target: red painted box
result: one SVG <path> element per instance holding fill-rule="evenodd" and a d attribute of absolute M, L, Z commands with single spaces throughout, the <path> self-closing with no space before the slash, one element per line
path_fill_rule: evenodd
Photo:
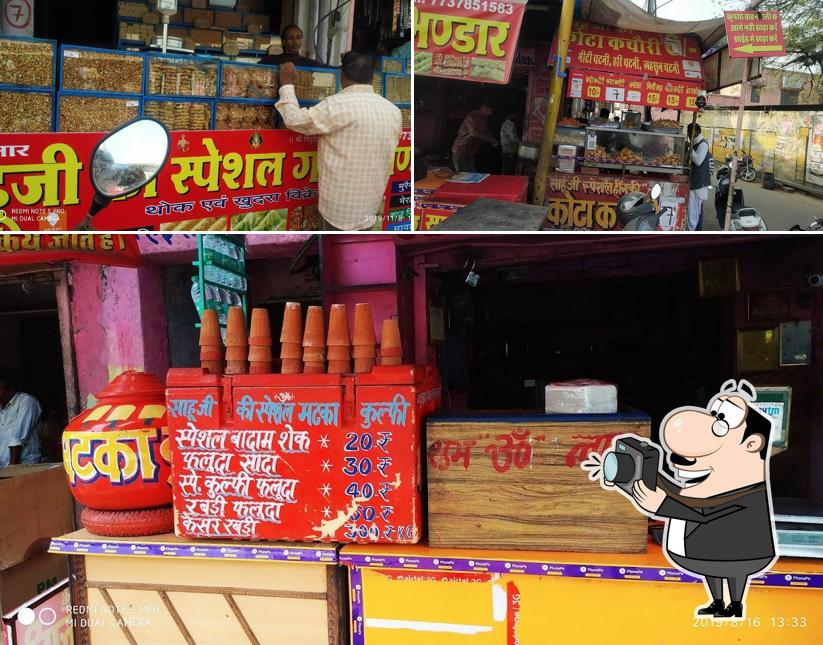
<path fill-rule="evenodd" d="M 175 532 L 182 537 L 215 537 L 244 539 L 349 542 L 416 543 L 422 534 L 420 457 L 422 422 L 440 403 L 440 379 L 434 367 L 375 367 L 373 373 L 353 375 L 270 375 L 229 377 L 206 374 L 199 369 L 173 369 L 168 372 L 166 396 L 172 456 Z"/>

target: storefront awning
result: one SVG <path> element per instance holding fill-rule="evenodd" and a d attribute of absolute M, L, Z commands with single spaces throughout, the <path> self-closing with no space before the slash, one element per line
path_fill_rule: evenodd
<path fill-rule="evenodd" d="M 629 0 L 581 0 L 579 15 L 582 19 L 596 23 L 628 29 L 669 34 L 691 34 L 698 38 L 704 51 L 715 45 L 725 34 L 724 19 L 720 18 L 698 21 L 677 21 L 660 18 L 649 14 Z"/>
<path fill-rule="evenodd" d="M 70 234 L 7 234 L 0 234 L 0 268 L 41 264 L 59 264 L 71 261 L 126 267 L 137 267 L 142 265 L 141 255 L 134 235 L 114 234 Z"/>

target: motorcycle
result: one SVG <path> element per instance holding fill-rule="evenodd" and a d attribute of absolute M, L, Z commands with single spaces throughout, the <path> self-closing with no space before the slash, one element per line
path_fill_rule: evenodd
<path fill-rule="evenodd" d="M 756 177 L 756 172 L 753 159 L 749 154 L 743 154 L 739 160 L 738 158 L 737 173 L 737 177 L 748 183 L 750 183 L 754 181 Z M 717 178 L 720 179 L 720 173 L 725 169 L 731 170 L 732 162 L 732 156 L 727 156 L 724 163 L 717 171 Z"/>
<path fill-rule="evenodd" d="M 138 118 L 120 127 L 106 135 L 98 144 L 92 154 L 90 175 L 95 194 L 92 204 L 84 220 L 75 229 L 79 231 L 91 231 L 95 215 L 108 206 L 114 199 L 135 193 L 156 178 L 168 159 L 171 146 L 170 133 L 160 122 L 150 118 Z"/>
<path fill-rule="evenodd" d="M 768 230 L 765 223 L 755 208 L 745 206 L 743 190 L 735 187 L 732 202 L 730 229 L 736 231 L 764 231 Z M 731 168 L 724 165 L 717 171 L 717 184 L 714 201 L 717 220 L 722 231 L 725 227 L 725 222 L 728 199 L 731 181 Z"/>
<path fill-rule="evenodd" d="M 793 226 L 789 229 L 792 231 L 802 231 L 819 232 L 823 232 L 823 218 L 817 218 L 810 223 L 808 227 L 804 228 L 798 225 Z"/>

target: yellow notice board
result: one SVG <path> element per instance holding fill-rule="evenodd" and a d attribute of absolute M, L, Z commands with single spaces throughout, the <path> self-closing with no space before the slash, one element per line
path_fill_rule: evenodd
<path fill-rule="evenodd" d="M 352 642 L 370 645 L 540 645 L 550 643 L 668 644 L 705 644 L 738 642 L 768 645 L 781 642 L 802 643 L 823 643 L 823 591 L 752 586 L 747 597 L 747 619 L 733 623 L 693 618 L 694 608 L 708 603 L 703 584 L 550 577 L 516 574 L 490 574 L 474 579 L 461 579 L 453 572 L 396 571 L 359 568 L 359 584 L 362 590 L 362 641 L 354 633 Z"/>

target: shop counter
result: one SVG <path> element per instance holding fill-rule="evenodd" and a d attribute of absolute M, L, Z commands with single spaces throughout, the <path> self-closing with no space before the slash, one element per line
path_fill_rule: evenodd
<path fill-rule="evenodd" d="M 524 176 L 506 176 L 490 175 L 478 183 L 466 183 L 450 181 L 442 170 L 429 171 L 426 177 L 414 183 L 416 230 L 431 230 L 439 223 L 455 214 L 462 208 L 480 199 L 492 199 L 506 202 L 523 203 L 527 202 L 528 178 Z"/>
<path fill-rule="evenodd" d="M 823 561 L 787 558 L 779 560 L 769 573 L 752 581 L 746 600 L 748 618 L 732 622 L 693 617 L 694 608 L 708 604 L 703 582 L 672 567 L 658 545 L 650 542 L 646 554 L 595 554 L 591 553 L 436 549 L 421 545 L 407 546 L 347 545 L 340 550 L 340 563 L 349 567 L 352 645 L 451 645 L 470 641 L 474 645 L 522 643 L 527 645 L 545 643 L 674 644 L 743 642 L 770 644 L 778 642 L 823 643 Z"/>
<path fill-rule="evenodd" d="M 631 192 L 640 192 L 648 195 L 655 184 L 660 184 L 662 191 L 657 229 L 667 231 L 683 230 L 687 222 L 688 189 L 687 177 L 667 175 L 661 176 L 633 174 L 609 174 L 590 168 L 583 168 L 580 172 L 569 174 L 561 172 L 551 172 L 548 177 L 545 198 L 547 209 L 547 227 L 552 230 L 597 230 L 606 231 L 621 228 L 617 215 L 616 206 L 621 197 Z"/>
<path fill-rule="evenodd" d="M 186 540 L 170 534 L 149 537 L 105 538 L 82 530 L 52 540 L 50 552 L 70 555 L 75 560 L 76 584 L 82 587 L 79 598 L 86 609 L 75 609 L 75 624 L 87 629 L 92 645 L 113 645 L 121 643 L 144 643 L 222 645 L 226 643 L 280 643 L 340 645 L 347 641 L 344 577 L 337 563 L 336 545 L 258 542 L 254 543 L 208 540 Z"/>
<path fill-rule="evenodd" d="M 462 208 L 453 215 L 444 219 L 431 228 L 437 231 L 538 231 L 543 229 L 546 223 L 547 208 L 543 206 L 536 206 L 493 199 L 482 198 Z"/>

